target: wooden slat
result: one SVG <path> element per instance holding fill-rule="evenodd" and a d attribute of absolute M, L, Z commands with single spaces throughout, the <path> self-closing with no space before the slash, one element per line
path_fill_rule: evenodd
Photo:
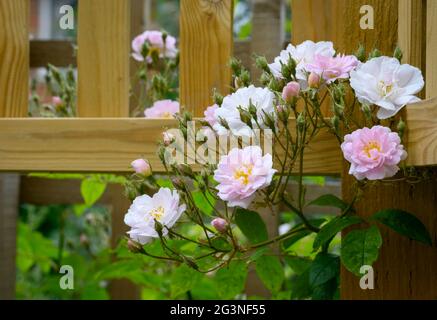
<path fill-rule="evenodd" d="M 69 41 L 59 40 L 31 40 L 30 43 L 30 67 L 33 68 L 41 67 L 45 67 L 49 64 L 59 67 L 66 67 L 70 65 L 77 66 L 74 50 L 74 46 L 73 42 Z"/>
<path fill-rule="evenodd" d="M 437 97 L 437 54 L 436 56 L 437 48 L 437 1 L 427 0 L 426 21 L 427 21 L 426 28 L 426 53 L 427 51 L 426 60 L 426 98 L 432 98 Z"/>
<path fill-rule="evenodd" d="M 0 177 L 0 300 L 11 299 L 15 299 L 15 281 L 16 267 L 15 263 L 16 251 L 16 228 L 18 213 L 18 200 L 20 177 L 15 174 L 1 174 Z"/>
<path fill-rule="evenodd" d="M 84 0 L 79 2 L 78 33 L 78 112 L 80 117 L 126 117 L 129 113 L 129 85 L 130 21 L 130 1 L 108 0 Z"/>
<path fill-rule="evenodd" d="M 205 0 L 185 0 L 181 2 L 180 13 L 180 103 L 197 116 L 202 116 L 205 108 L 212 103 L 212 89 L 216 88 L 223 94 L 228 94 L 231 80 L 231 74 L 228 63 L 232 53 L 232 0 L 209 1 Z"/>
<path fill-rule="evenodd" d="M 117 119 L 0 119 L 0 171 L 55 171 L 76 172 L 80 171 L 97 172 L 130 172 L 129 163 L 134 159 L 142 156 L 148 159 L 155 171 L 162 171 L 163 168 L 156 154 L 157 143 L 161 138 L 164 128 L 175 127 L 175 121 L 163 119 L 139 119 L 135 118 Z M 304 168 L 306 173 L 339 174 L 341 167 L 341 155 L 336 140 L 327 132 L 321 132 L 313 143 L 309 145 Z"/>
<path fill-rule="evenodd" d="M 18 0 L 14 1 L 0 1 L 0 101 L 0 117 L 21 117 L 26 116 L 27 112 L 28 94 L 29 50 L 28 33 L 29 8 L 27 0 Z"/>

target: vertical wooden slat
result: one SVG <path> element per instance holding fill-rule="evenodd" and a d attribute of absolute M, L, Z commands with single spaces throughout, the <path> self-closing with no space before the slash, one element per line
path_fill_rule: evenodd
<path fill-rule="evenodd" d="M 28 0 L 18 0 L 14 1 L 0 1 L 0 117 L 23 117 L 27 116 L 28 100 L 29 52 L 29 42 L 28 38 L 29 26 L 29 5 Z M 19 200 L 19 188 L 20 176 L 15 174 L 0 175 L 0 299 L 15 299 L 15 284 L 16 266 L 15 262 L 16 252 L 16 230 Z"/>
<path fill-rule="evenodd" d="M 281 0 L 254 0 L 252 3 L 252 28 L 251 51 L 256 54 L 265 56 L 268 61 L 272 61 L 279 53 L 282 46 L 281 31 L 282 27 L 281 22 Z M 260 70 L 257 68 L 251 68 L 253 79 L 258 79 L 260 75 Z"/>
<path fill-rule="evenodd" d="M 129 79 L 130 25 L 130 0 L 80 0 L 79 5 L 78 31 L 78 112 L 80 117 L 126 117 L 129 113 Z"/>
<path fill-rule="evenodd" d="M 426 91 L 426 98 L 432 98 L 437 96 L 437 33 L 437 1 L 429 0 L 427 1 L 426 20 L 427 21 L 426 28 Z"/>
<path fill-rule="evenodd" d="M 0 1 L 0 117 L 23 117 L 27 115 L 28 93 L 29 55 L 28 24 L 29 14 L 29 7 L 28 0 L 17 0 L 15 1 Z"/>
<path fill-rule="evenodd" d="M 129 117 L 130 64 L 129 58 L 130 56 L 131 18 L 131 0 L 81 0 L 79 4 L 78 47 L 78 113 L 80 117 Z M 112 237 L 111 242 L 114 246 L 120 238 L 125 235 L 127 229 L 123 222 L 123 218 L 129 206 L 129 201 L 125 201 L 123 193 L 120 189 L 118 195 L 114 195 L 112 199 L 113 208 L 112 213 Z M 112 299 L 133 299 L 138 298 L 138 291 L 132 283 L 122 280 L 111 282 L 110 292 Z"/>
<path fill-rule="evenodd" d="M 205 108 L 212 103 L 212 89 L 216 88 L 223 94 L 228 94 L 231 80 L 231 74 L 228 63 L 232 53 L 232 0 L 217 0 L 213 1 L 203 0 L 182 0 L 180 10 L 180 99 L 181 105 L 192 111 L 195 116 L 202 116 Z"/>

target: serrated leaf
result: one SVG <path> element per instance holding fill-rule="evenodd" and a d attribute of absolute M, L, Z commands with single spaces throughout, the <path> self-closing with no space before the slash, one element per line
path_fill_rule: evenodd
<path fill-rule="evenodd" d="M 339 208 L 344 211 L 348 206 L 348 204 L 336 196 L 332 194 L 325 194 L 315 199 L 308 203 L 308 205 L 327 206 L 329 206 Z"/>
<path fill-rule="evenodd" d="M 364 220 L 357 216 L 347 216 L 343 217 L 336 218 L 332 220 L 321 228 L 316 237 L 313 244 L 313 250 L 317 250 L 332 238 L 339 232 L 344 229 L 354 224 L 360 223 Z"/>
<path fill-rule="evenodd" d="M 244 289 L 248 271 L 246 263 L 242 261 L 232 261 L 229 266 L 218 270 L 215 276 L 215 281 L 217 288 L 218 293 L 221 299 L 233 299 L 236 295 L 241 293 Z"/>
<path fill-rule="evenodd" d="M 200 279 L 202 274 L 184 264 L 175 269 L 172 273 L 171 278 L 171 298 L 175 298 L 182 294 L 184 294 L 194 288 Z"/>
<path fill-rule="evenodd" d="M 341 260 L 344 266 L 351 272 L 360 277 L 359 269 L 364 265 L 372 265 L 377 260 L 380 248 L 382 244 L 382 238 L 379 230 L 375 225 L 367 229 L 353 230 L 347 234 L 342 241 L 341 256 Z"/>
<path fill-rule="evenodd" d="M 241 208 L 237 208 L 235 215 L 235 222 L 242 232 L 248 239 L 252 244 L 256 244 L 268 240 L 268 235 L 266 226 L 260 215 L 256 212 Z"/>
<path fill-rule="evenodd" d="M 266 287 L 268 289 L 273 293 L 275 293 L 279 291 L 281 287 L 284 280 L 284 274 L 282 265 L 278 257 L 274 256 L 269 256 L 265 255 L 260 257 L 256 260 L 256 272 L 259 277 Z"/>
<path fill-rule="evenodd" d="M 309 282 L 313 289 L 325 283 L 338 275 L 340 271 L 340 261 L 338 256 L 332 254 L 324 253 L 319 253 L 314 260 L 309 270 Z"/>
<path fill-rule="evenodd" d="M 400 234 L 409 238 L 423 243 L 428 245 L 432 245 L 432 241 L 431 237 L 426 228 L 423 224 L 418 218 L 411 214 L 407 212 L 402 210 L 392 209 L 387 209 L 378 212 L 373 215 L 372 218 L 387 226 L 395 231 Z"/>
<path fill-rule="evenodd" d="M 81 186 L 81 194 L 83 198 L 85 203 L 87 206 L 91 206 L 102 196 L 105 191 L 106 187 L 106 183 L 97 180 L 91 179 L 86 179 L 82 181 Z"/>

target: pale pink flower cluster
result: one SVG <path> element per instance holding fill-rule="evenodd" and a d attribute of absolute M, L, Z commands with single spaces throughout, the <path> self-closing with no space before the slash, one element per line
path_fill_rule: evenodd
<path fill-rule="evenodd" d="M 338 55 L 334 57 L 320 55 L 316 55 L 312 63 L 308 63 L 305 67 L 307 71 L 312 72 L 320 76 L 328 84 L 338 79 L 348 79 L 351 71 L 356 68 L 359 62 L 355 56 L 349 55 Z"/>
<path fill-rule="evenodd" d="M 133 51 L 132 56 L 135 60 L 140 61 L 144 61 L 144 58 L 142 54 L 142 49 L 145 42 L 147 41 L 149 45 L 149 54 L 154 51 L 158 51 L 159 57 L 173 58 L 177 56 L 176 40 L 173 36 L 167 35 L 164 44 L 163 35 L 161 31 L 152 30 L 150 31 L 146 31 L 134 38 L 131 45 Z M 150 56 L 148 56 L 147 62 L 151 62 Z"/>
<path fill-rule="evenodd" d="M 146 109 L 145 112 L 145 117 L 148 118 L 173 118 L 174 115 L 180 111 L 180 107 L 179 102 L 171 100 L 160 100 L 155 102 L 152 106 L 152 107 Z"/>
<path fill-rule="evenodd" d="M 218 191 L 218 195 L 222 200 L 227 201 L 230 207 L 240 206 L 246 209 L 254 199 L 256 191 L 269 186 L 276 171 L 273 167 L 272 156 L 269 154 L 262 156 L 262 151 L 260 147 L 256 146 L 249 146 L 242 149 L 235 148 L 230 151 L 228 155 L 221 157 L 218 167 L 214 173 L 214 178 L 218 183 L 217 187 Z"/>
<path fill-rule="evenodd" d="M 349 174 L 353 175 L 359 180 L 366 178 L 370 180 L 376 180 L 394 176 L 399 170 L 398 164 L 408 156 L 404 149 L 398 134 L 391 131 L 388 127 L 378 126 L 374 126 L 371 128 L 366 128 L 359 129 L 344 137 L 344 141 L 341 146 L 345 159 L 351 163 Z"/>

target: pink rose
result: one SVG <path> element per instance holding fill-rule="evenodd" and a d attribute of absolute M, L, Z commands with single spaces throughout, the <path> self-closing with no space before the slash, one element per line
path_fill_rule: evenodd
<path fill-rule="evenodd" d="M 317 74 L 313 72 L 309 74 L 308 80 L 308 84 L 310 88 L 318 88 L 320 84 L 320 76 Z"/>
<path fill-rule="evenodd" d="M 142 159 L 137 159 L 133 161 L 132 161 L 131 165 L 134 170 L 137 174 L 141 174 L 145 176 L 147 176 L 151 175 L 151 168 L 149 164 L 146 160 Z"/>
<path fill-rule="evenodd" d="M 208 107 L 204 112 L 204 120 L 208 122 L 211 127 L 212 127 L 217 123 L 217 119 L 215 116 L 215 111 L 220 107 L 216 104 L 213 105 Z"/>
<path fill-rule="evenodd" d="M 300 90 L 300 86 L 298 82 L 292 81 L 285 85 L 282 92 L 282 98 L 283 98 L 285 102 L 289 103 L 293 101 L 293 99 L 297 97 L 299 94 Z"/>
<path fill-rule="evenodd" d="M 58 96 L 53 96 L 52 99 L 52 105 L 56 107 L 62 105 L 63 103 L 62 99 Z"/>
<path fill-rule="evenodd" d="M 320 55 L 316 55 L 314 61 L 306 65 L 307 71 L 315 73 L 320 76 L 328 83 L 330 83 L 338 79 L 349 79 L 349 73 L 358 65 L 358 61 L 356 57 L 351 55 L 348 56 L 344 55 L 339 55 L 335 57 L 324 56 Z"/>
<path fill-rule="evenodd" d="M 217 231 L 221 233 L 225 233 L 228 227 L 228 222 L 222 218 L 216 218 L 212 220 L 211 224 Z"/>
<path fill-rule="evenodd" d="M 359 181 L 365 178 L 372 180 L 383 179 L 387 177 L 391 177 L 395 175 L 399 169 L 398 165 L 400 161 L 406 158 L 407 154 L 402 145 L 399 135 L 386 127 L 380 126 L 374 126 L 370 128 L 359 129 L 345 136 L 344 141 L 341 146 L 345 159 L 351 163 L 349 174 L 354 175 Z"/>
<path fill-rule="evenodd" d="M 159 100 L 154 103 L 153 106 L 145 110 L 145 117 L 148 118 L 172 118 L 174 114 L 178 113 L 180 110 L 179 102 L 170 100 Z"/>
<path fill-rule="evenodd" d="M 149 45 L 149 52 L 157 51 L 160 57 L 174 58 L 177 55 L 176 40 L 173 36 L 167 35 L 165 42 L 163 41 L 162 32 L 153 30 L 151 31 L 146 31 L 134 38 L 132 42 L 132 48 L 133 52 L 132 55 L 135 60 L 143 62 L 144 58 L 141 52 L 144 44 L 147 41 Z"/>
<path fill-rule="evenodd" d="M 233 148 L 228 155 L 221 157 L 218 167 L 214 173 L 214 178 L 219 184 L 217 185 L 218 195 L 222 200 L 227 201 L 230 207 L 240 206 L 246 209 L 254 199 L 256 191 L 264 188 L 270 185 L 271 181 L 276 170 L 272 169 L 272 156 L 269 154 L 262 156 L 262 151 L 260 147 L 256 146 L 249 146 L 242 149 Z"/>

